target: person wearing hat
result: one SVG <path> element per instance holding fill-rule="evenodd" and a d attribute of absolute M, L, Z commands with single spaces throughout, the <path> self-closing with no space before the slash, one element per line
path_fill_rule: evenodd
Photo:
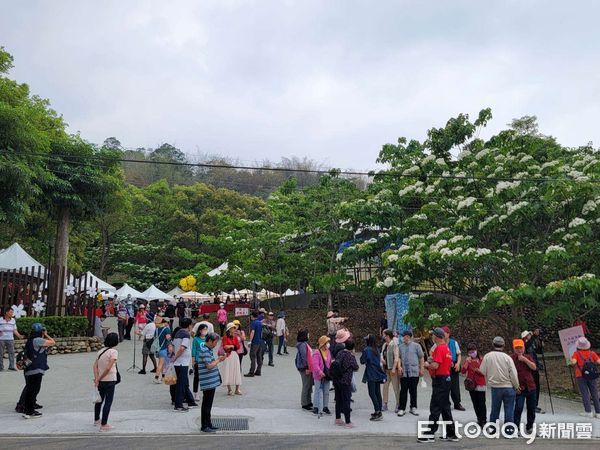
<path fill-rule="evenodd" d="M 219 309 L 217 312 L 217 322 L 219 323 L 220 331 L 221 338 L 224 334 L 227 323 L 227 312 L 225 308 L 225 304 L 220 302 Z"/>
<path fill-rule="evenodd" d="M 240 348 L 237 351 L 240 363 L 240 372 L 243 358 L 248 352 L 246 345 L 246 336 L 245 332 L 242 328 L 240 320 L 236 319 L 232 322 L 236 327 L 234 331 L 234 334 L 237 338 L 240 344 Z"/>
<path fill-rule="evenodd" d="M 30 332 L 24 348 L 24 354 L 31 363 L 24 368 L 25 385 L 15 411 L 22 413 L 24 419 L 38 418 L 43 415 L 38 411 L 41 407 L 37 402 L 37 396 L 40 392 L 43 375 L 49 368 L 47 364 L 47 348 L 56 345 L 55 340 L 50 337 L 47 332 L 45 326 L 40 323 L 34 323 Z"/>
<path fill-rule="evenodd" d="M 286 340 L 288 332 L 286 323 L 285 318 L 285 311 L 280 311 L 277 316 L 276 328 L 276 332 L 278 337 L 278 348 L 277 355 L 282 355 L 282 348 L 283 350 L 283 354 L 289 354 L 287 350 Z"/>
<path fill-rule="evenodd" d="M 450 337 L 451 333 L 450 327 L 447 325 L 442 328 L 445 334 L 445 340 L 451 352 L 452 357 L 451 378 L 451 398 L 454 405 L 454 409 L 462 411 L 466 410 L 461 403 L 461 398 L 459 374 L 460 374 L 462 358 L 460 347 L 455 339 Z"/>
<path fill-rule="evenodd" d="M 594 375 L 593 365 L 600 365 L 600 358 L 598 354 L 591 350 L 591 345 L 588 339 L 582 336 L 577 339 L 576 346 L 576 350 L 573 354 L 570 361 L 575 367 L 575 374 L 579 390 L 581 394 L 584 408 L 584 412 L 580 415 L 591 418 L 595 416 L 592 410 L 592 402 L 593 404 L 596 418 L 600 419 L 600 402 L 598 394 L 597 378 L 599 370 L 597 368 Z"/>
<path fill-rule="evenodd" d="M 339 317 L 339 314 L 337 310 L 329 311 L 328 310 L 326 322 L 328 333 L 332 343 L 335 339 L 335 336 L 337 332 L 341 327 L 343 323 L 349 318 L 345 317 Z"/>
<path fill-rule="evenodd" d="M 424 367 L 428 369 L 432 380 L 432 392 L 430 404 L 429 427 L 429 432 L 423 435 L 417 439 L 418 442 L 427 443 L 433 443 L 435 440 L 435 434 L 438 428 L 438 421 L 441 415 L 444 421 L 450 422 L 446 429 L 446 436 L 442 436 L 440 439 L 452 441 L 458 441 L 455 431 L 450 402 L 450 372 L 452 364 L 452 355 L 446 343 L 444 330 L 441 328 L 433 328 L 432 337 L 436 345 Z"/>
<path fill-rule="evenodd" d="M 501 406 L 504 405 L 504 423 L 513 423 L 514 419 L 514 415 L 516 392 L 520 385 L 516 368 L 513 359 L 504 352 L 505 341 L 502 337 L 497 336 L 492 340 L 493 350 L 485 355 L 480 366 L 480 370 L 486 379 L 488 385 L 491 389 L 491 403 L 490 422 L 495 422 L 499 419 Z"/>
<path fill-rule="evenodd" d="M 312 374 L 315 388 L 314 392 L 313 413 L 320 417 L 323 414 L 331 415 L 331 413 L 328 407 L 330 382 L 329 371 L 332 359 L 330 349 L 330 338 L 326 336 L 321 336 L 318 341 L 318 348 L 313 350 L 312 359 Z"/>
<path fill-rule="evenodd" d="M 163 369 L 165 366 L 168 356 L 168 346 L 171 342 L 171 330 L 168 325 L 170 323 L 158 312 L 154 317 L 154 322 L 156 327 L 154 339 L 157 340 L 158 350 L 154 357 L 158 358 L 157 369 L 153 382 L 157 384 L 161 383 L 164 376 Z"/>
<path fill-rule="evenodd" d="M 239 356 L 237 352 L 241 348 L 241 344 L 235 334 L 236 326 L 232 321 L 226 325 L 225 334 L 221 341 L 221 351 L 226 357 L 220 368 L 223 385 L 227 386 L 228 395 L 234 395 L 233 387 L 235 386 L 235 395 L 243 395 L 240 389 L 241 383 L 241 373 Z"/>
<path fill-rule="evenodd" d="M 143 336 L 142 332 L 147 323 L 146 310 L 145 305 L 141 304 L 138 309 L 135 315 L 135 323 L 136 329 L 134 333 L 138 336 L 138 340 L 141 340 Z"/>
<path fill-rule="evenodd" d="M 530 355 L 525 354 L 525 342 L 521 339 L 513 339 L 513 352 L 512 357 L 517 371 L 519 382 L 515 403 L 514 422 L 518 428 L 521 421 L 521 417 L 526 401 L 527 411 L 527 418 L 526 427 L 527 433 L 530 433 L 535 422 L 536 412 L 536 388 L 532 372 L 536 371 L 537 367 L 533 359 Z"/>
<path fill-rule="evenodd" d="M 156 373 L 157 369 L 157 365 L 156 358 L 154 354 L 151 350 L 152 345 L 154 340 L 154 336 L 156 331 L 156 325 L 154 322 L 155 315 L 152 313 L 148 313 L 150 316 L 147 318 L 150 319 L 148 323 L 146 323 L 142 330 L 135 333 L 139 335 L 143 338 L 142 353 L 143 360 L 142 361 L 142 368 L 137 374 L 146 374 L 146 367 L 148 358 L 149 356 L 154 366 L 150 373 Z M 144 309 L 140 309 L 140 311 L 144 311 Z"/>
<path fill-rule="evenodd" d="M 397 415 L 403 417 L 406 407 L 409 393 L 410 395 L 410 414 L 418 416 L 417 407 L 417 389 L 420 377 L 424 376 L 424 355 L 423 350 L 420 344 L 414 342 L 412 330 L 404 330 L 402 333 L 402 341 L 398 344 L 401 362 L 400 375 L 400 392 Z"/>

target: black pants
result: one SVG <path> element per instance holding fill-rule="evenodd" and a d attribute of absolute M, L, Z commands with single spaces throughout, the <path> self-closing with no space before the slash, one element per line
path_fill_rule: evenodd
<path fill-rule="evenodd" d="M 334 383 L 335 399 L 335 409 L 336 419 L 340 419 L 343 412 L 345 419 L 346 424 L 351 422 L 351 395 L 352 397 L 351 385 L 347 385 L 338 383 Z"/>
<path fill-rule="evenodd" d="M 196 362 L 193 367 L 194 372 L 193 383 L 193 392 L 194 394 L 198 392 L 199 380 L 199 372 L 198 365 Z"/>
<path fill-rule="evenodd" d="M 204 429 L 208 427 L 212 427 L 211 416 L 211 411 L 215 394 L 216 389 L 211 389 L 203 391 L 203 397 L 201 407 L 201 428 Z"/>
<path fill-rule="evenodd" d="M 278 349 L 277 354 L 280 355 L 282 354 L 282 348 L 284 352 L 287 353 L 287 346 L 285 343 L 285 335 L 280 335 L 282 336 L 278 336 Z"/>
<path fill-rule="evenodd" d="M 536 387 L 536 396 L 535 407 L 538 407 L 540 394 L 540 374 L 539 370 L 537 370 L 532 372 L 533 377 Z"/>
<path fill-rule="evenodd" d="M 459 376 L 459 372 L 452 368 L 451 369 L 451 387 L 450 389 L 451 397 L 455 407 L 461 404 L 460 381 Z"/>
<path fill-rule="evenodd" d="M 441 415 L 444 421 L 449 421 L 453 423 L 446 426 L 446 430 L 447 436 L 451 437 L 455 436 L 455 432 L 451 410 L 450 399 L 450 387 L 451 383 L 447 376 L 434 376 L 432 379 L 432 393 L 430 405 L 430 410 L 429 421 L 434 423 L 429 425 L 429 433 L 432 437 L 436 432 L 438 428 L 437 423 Z"/>
<path fill-rule="evenodd" d="M 122 342 L 124 338 L 126 325 L 126 322 L 122 320 L 118 320 L 117 325 L 118 323 L 118 328 L 119 342 Z"/>
<path fill-rule="evenodd" d="M 223 336 L 225 331 L 226 323 L 222 322 L 219 323 L 220 329 L 220 334 L 221 338 Z"/>
<path fill-rule="evenodd" d="M 487 422 L 486 393 L 485 391 L 476 391 L 474 390 L 469 392 L 476 415 L 477 421 L 481 426 Z"/>
<path fill-rule="evenodd" d="M 34 406 L 37 401 L 37 396 L 41 388 L 43 374 L 36 374 L 34 375 L 29 375 L 25 376 L 26 384 L 22 395 L 23 401 L 23 405 L 25 414 L 32 414 L 35 410 Z"/>
<path fill-rule="evenodd" d="M 107 425 L 108 419 L 114 396 L 116 381 L 101 381 L 98 385 L 98 389 L 102 402 L 95 404 L 94 419 L 96 421 L 100 420 L 100 413 L 102 407 L 102 416 L 101 425 Z"/>
<path fill-rule="evenodd" d="M 175 366 L 175 370 L 177 375 L 175 406 L 177 408 L 183 407 L 183 403 L 185 402 L 193 405 L 195 402 L 192 394 L 189 388 L 189 379 L 188 374 L 189 366 Z"/>
<path fill-rule="evenodd" d="M 263 346 L 261 343 L 257 344 L 252 343 L 250 349 L 250 356 L 251 364 L 249 372 L 251 374 L 260 374 L 263 362 Z"/>
<path fill-rule="evenodd" d="M 268 363 L 269 365 L 273 364 L 273 355 L 274 349 L 273 342 L 273 338 L 269 338 L 271 339 L 266 339 L 264 340 L 266 349 L 266 351 L 268 354 Z"/>
<path fill-rule="evenodd" d="M 410 393 L 410 408 L 417 408 L 417 386 L 418 388 L 419 377 L 400 377 L 400 383 L 399 410 L 406 410 L 408 396 Z"/>
<path fill-rule="evenodd" d="M 240 369 L 242 372 L 243 374 L 242 363 L 242 362 L 244 355 L 243 353 L 238 353 L 238 355 L 240 363 Z"/>
<path fill-rule="evenodd" d="M 125 330 L 124 340 L 125 339 L 130 340 L 131 338 L 131 330 L 135 322 L 135 319 L 130 317 L 128 320 Z"/>
<path fill-rule="evenodd" d="M 374 412 L 377 413 L 381 412 L 382 408 L 381 382 L 367 382 L 369 396 L 373 404 L 374 408 Z"/>

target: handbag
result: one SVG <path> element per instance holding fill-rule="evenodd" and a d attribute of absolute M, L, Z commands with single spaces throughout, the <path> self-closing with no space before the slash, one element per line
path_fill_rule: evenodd
<path fill-rule="evenodd" d="M 316 350 L 320 353 L 322 361 L 323 361 L 323 370 L 324 376 L 323 378 L 327 381 L 331 381 L 332 379 L 329 372 L 329 368 L 326 365 L 326 361 L 323 355 L 320 351 L 321 350 Z"/>
<path fill-rule="evenodd" d="M 476 387 L 476 385 L 475 381 L 471 378 L 466 377 L 464 381 L 464 386 L 467 391 L 474 391 Z"/>
<path fill-rule="evenodd" d="M 174 366 L 172 364 L 168 369 L 165 374 L 164 380 L 163 381 L 165 385 L 175 385 L 177 382 L 177 377 Z"/>
<path fill-rule="evenodd" d="M 101 403 L 102 401 L 100 394 L 97 387 L 94 384 L 92 394 L 92 403 L 94 404 Z"/>

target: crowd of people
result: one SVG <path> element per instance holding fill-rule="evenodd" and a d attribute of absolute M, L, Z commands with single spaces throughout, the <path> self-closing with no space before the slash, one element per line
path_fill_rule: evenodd
<path fill-rule="evenodd" d="M 362 378 L 373 406 L 370 421 L 382 421 L 387 410 L 401 417 L 408 413 L 418 417 L 418 385 L 426 383 L 424 377 L 426 369 L 431 379 L 432 392 L 429 406 L 431 426 L 419 442 L 434 442 L 438 419 L 453 422 L 452 409 L 463 411 L 459 373 L 464 375 L 463 386 L 469 394 L 476 419 L 481 426 L 498 421 L 503 407 L 505 424 L 519 425 L 524 414 L 524 429 L 529 433 L 541 411 L 539 404 L 542 341 L 539 330 L 524 331 L 510 342 L 511 352 L 507 353 L 505 339 L 499 336 L 492 339 L 493 350 L 483 355 L 474 343 L 467 343 L 464 358 L 458 341 L 453 338 L 449 327 L 434 328 L 426 338 L 415 339 L 410 329 L 400 333 L 380 325 L 380 334 L 367 334 L 360 345 L 363 349 L 358 360 L 355 352 L 356 338 L 346 325 L 347 317 L 341 317 L 337 311 L 329 311 L 326 320 L 326 333 L 312 341 L 307 327 L 297 331 L 295 365 L 301 378 L 300 407 L 320 418 L 335 414 L 334 424 L 353 429 L 352 414 L 353 393 L 358 389 L 357 376 L 360 366 L 365 366 Z M 154 312 L 146 312 L 142 304 L 130 315 L 135 318 L 131 328 L 117 314 L 118 332 L 105 332 L 104 345 L 93 360 L 92 371 L 98 393 L 94 407 L 94 422 L 102 432 L 112 429 L 108 421 L 120 374 L 117 367 L 119 342 L 129 338 L 132 328 L 142 343 L 142 367 L 138 374 L 145 375 L 148 361 L 152 362 L 153 383 L 168 385 L 174 412 L 185 412 L 192 408 L 201 407 L 201 430 L 210 434 L 218 431 L 211 419 L 211 411 L 217 387 L 224 386 L 229 396 L 242 395 L 243 377 L 260 377 L 266 356 L 268 366 L 274 367 L 274 341 L 277 336 L 277 355 L 288 355 L 287 340 L 289 334 L 284 310 L 276 314 L 262 309 L 252 311 L 248 335 L 238 319 L 229 321 L 223 304 L 214 317 L 221 333 L 216 333 L 209 313 L 194 319 L 184 316 L 179 318 L 177 328 L 163 307 Z M 25 385 L 15 409 L 27 419 L 41 417 L 40 406 L 37 401 L 44 373 L 48 370 L 47 349 L 56 344 L 41 323 L 35 323 L 29 332 L 24 351 L 14 358 L 14 337 L 22 337 L 12 316 L 12 309 L 8 309 L 0 321 L 0 344 L 9 353 L 9 369 L 23 368 Z M 584 408 L 583 417 L 600 418 L 600 405 L 597 382 L 600 360 L 585 337 L 580 337 L 571 359 Z M 444 439 L 457 440 L 453 425 L 448 425 Z M 250 359 L 250 369 L 242 376 L 242 360 L 248 354 Z M 334 392 L 334 414 L 330 409 L 330 391 Z M 487 406 L 486 393 L 490 390 L 491 406 Z M 126 301 L 117 311 L 129 307 Z M 190 390 L 189 376 L 194 379 Z M 390 384 L 394 397 L 390 400 Z"/>

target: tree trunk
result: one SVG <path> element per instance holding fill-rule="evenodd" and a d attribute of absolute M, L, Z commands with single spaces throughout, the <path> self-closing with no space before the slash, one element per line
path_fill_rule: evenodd
<path fill-rule="evenodd" d="M 63 207 L 58 211 L 57 226 L 57 231 L 55 245 L 55 265 L 67 268 L 67 259 L 69 248 L 69 235 L 71 219 L 70 211 L 68 207 Z"/>

